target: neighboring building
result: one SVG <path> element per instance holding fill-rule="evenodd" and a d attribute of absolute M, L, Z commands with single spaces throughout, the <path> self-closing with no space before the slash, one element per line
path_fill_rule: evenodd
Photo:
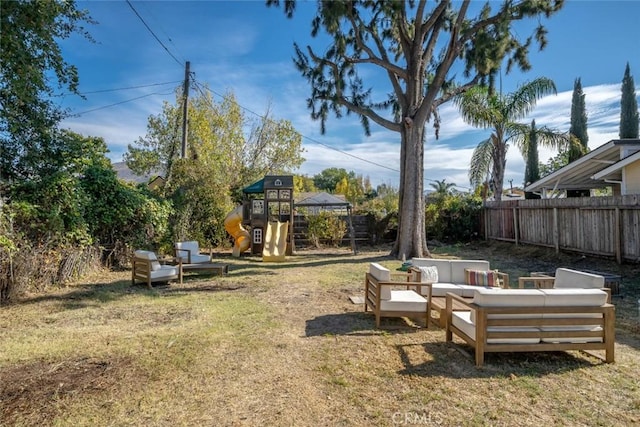
<path fill-rule="evenodd" d="M 305 193 L 295 194 L 294 207 L 296 209 L 300 208 L 304 209 L 311 214 L 316 214 L 322 211 L 330 211 L 336 214 L 348 215 L 351 207 L 351 204 L 346 200 L 344 195 L 336 195 L 323 192 L 313 192 L 311 193 Z"/>
<path fill-rule="evenodd" d="M 640 139 L 616 139 L 608 142 L 584 155 L 584 156 L 556 171 L 525 187 L 525 191 L 541 194 L 543 198 L 549 198 L 551 194 L 556 194 L 560 191 L 611 188 L 614 195 L 640 194 Z"/>

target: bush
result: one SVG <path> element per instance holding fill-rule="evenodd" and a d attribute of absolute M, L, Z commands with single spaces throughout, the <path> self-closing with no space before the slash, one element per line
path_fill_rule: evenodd
<path fill-rule="evenodd" d="M 456 194 L 450 194 L 429 200 L 425 209 L 425 225 L 428 238 L 449 242 L 467 242 L 478 236 L 480 232 L 480 217 L 482 209 L 482 201 L 478 196 L 458 193 Z"/>
<path fill-rule="evenodd" d="M 338 246 L 346 234 L 347 228 L 345 221 L 339 218 L 339 216 L 327 211 L 321 211 L 318 213 L 305 216 L 308 222 L 307 237 L 313 246 L 317 247 L 321 247 L 321 241 L 326 241 L 334 246 Z"/>

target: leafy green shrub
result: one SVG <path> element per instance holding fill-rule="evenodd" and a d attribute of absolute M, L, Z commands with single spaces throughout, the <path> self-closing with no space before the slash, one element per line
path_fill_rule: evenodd
<path fill-rule="evenodd" d="M 347 228 L 345 221 L 340 218 L 339 216 L 327 211 L 321 211 L 316 214 L 311 214 L 306 216 L 308 224 L 307 231 L 307 237 L 314 247 L 320 247 L 322 241 L 326 241 L 334 246 L 338 246 L 346 234 Z"/>
<path fill-rule="evenodd" d="M 457 193 L 455 194 L 449 194 L 428 200 L 425 210 L 425 226 L 428 239 L 435 239 L 448 242 L 463 242 L 470 241 L 480 233 L 480 217 L 482 209 L 482 200 L 478 196 L 466 194 Z"/>

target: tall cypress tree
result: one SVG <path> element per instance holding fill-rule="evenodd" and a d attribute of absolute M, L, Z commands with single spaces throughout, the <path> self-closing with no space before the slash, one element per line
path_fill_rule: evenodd
<path fill-rule="evenodd" d="M 535 122 L 535 120 L 532 120 L 531 129 L 529 133 L 526 156 L 525 177 L 525 187 L 529 184 L 534 182 L 540 179 L 539 162 L 537 132 Z M 540 196 L 531 192 L 525 192 L 525 199 L 539 199 Z"/>
<path fill-rule="evenodd" d="M 581 83 L 581 79 L 577 78 L 574 83 L 574 88 L 572 98 L 570 124 L 570 128 L 569 132 L 571 137 L 575 138 L 580 142 L 581 150 L 580 150 L 575 147 L 570 148 L 569 157 L 569 162 L 575 161 L 588 151 L 587 115 L 585 105 L 585 96 L 582 89 Z"/>
<path fill-rule="evenodd" d="M 621 111 L 619 137 L 621 138 L 633 138 L 637 139 L 639 136 L 639 130 L 640 116 L 638 110 L 637 100 L 633 76 L 631 75 L 629 63 L 627 62 L 624 76 L 622 82 Z"/>

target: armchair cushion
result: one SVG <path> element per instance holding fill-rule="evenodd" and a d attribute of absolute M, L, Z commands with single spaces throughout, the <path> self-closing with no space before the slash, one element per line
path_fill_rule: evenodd
<path fill-rule="evenodd" d="M 161 265 L 159 261 L 158 261 L 155 253 L 151 251 L 141 250 L 137 250 L 134 252 L 135 256 L 139 258 L 144 259 L 151 261 L 151 269 L 152 271 L 156 271 L 160 270 L 162 266 Z"/>
<path fill-rule="evenodd" d="M 377 263 L 370 263 L 370 269 L 369 273 L 376 279 L 380 282 L 387 282 L 391 281 L 391 277 L 390 270 Z M 391 300 L 391 290 L 390 286 L 380 286 L 379 293 L 380 291 L 380 300 Z"/>
<path fill-rule="evenodd" d="M 601 289 L 605 287 L 605 282 L 603 276 L 565 268 L 557 268 L 555 274 L 554 288 L 592 288 Z"/>
<path fill-rule="evenodd" d="M 210 262 L 211 258 L 207 255 L 201 255 L 200 252 L 199 243 L 196 241 L 186 241 L 182 242 L 176 242 L 175 247 L 176 257 L 180 257 L 184 263 L 203 263 Z"/>

